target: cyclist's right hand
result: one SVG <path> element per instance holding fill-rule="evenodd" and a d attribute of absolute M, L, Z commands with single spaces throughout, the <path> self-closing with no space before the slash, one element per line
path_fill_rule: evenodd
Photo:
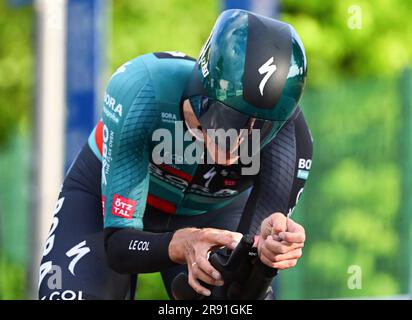
<path fill-rule="evenodd" d="M 227 247 L 230 249 L 234 249 L 242 238 L 242 234 L 225 230 L 210 228 L 199 229 L 195 228 L 184 228 L 175 232 L 169 245 L 169 255 L 172 261 L 182 264 L 187 264 L 188 268 L 188 280 L 189 284 L 194 290 L 200 294 L 207 296 L 211 294 L 210 290 L 202 285 L 199 281 L 200 280 L 207 284 L 215 286 L 220 286 L 224 284 L 220 273 L 212 266 L 208 260 L 210 252 L 221 247 Z"/>

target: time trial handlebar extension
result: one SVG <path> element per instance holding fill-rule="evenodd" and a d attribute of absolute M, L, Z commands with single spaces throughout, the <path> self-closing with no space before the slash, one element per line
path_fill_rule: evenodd
<path fill-rule="evenodd" d="M 217 269 L 221 274 L 224 282 L 223 286 L 219 287 L 206 284 L 200 281 L 203 286 L 211 290 L 211 295 L 207 297 L 196 292 L 188 283 L 188 277 L 187 273 L 182 272 L 173 279 L 172 284 L 172 293 L 176 300 L 198 300 L 202 299 L 209 300 L 263 300 L 273 279 L 277 274 L 277 269 L 271 268 L 262 263 L 257 256 L 257 252 L 253 246 L 253 237 L 249 235 L 244 235 L 238 245 L 233 251 L 228 249 L 220 249 L 210 254 L 209 260 L 213 267 Z"/>

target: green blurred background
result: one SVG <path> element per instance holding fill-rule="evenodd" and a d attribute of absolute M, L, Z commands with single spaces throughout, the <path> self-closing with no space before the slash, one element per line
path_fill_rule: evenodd
<path fill-rule="evenodd" d="M 301 103 L 314 137 L 314 153 L 313 166 L 307 186 L 293 217 L 306 226 L 307 242 L 303 257 L 296 268 L 282 272 L 277 282 L 278 297 L 284 299 L 297 299 L 398 296 L 409 292 L 411 251 L 410 226 L 412 205 L 409 193 L 412 178 L 409 172 L 412 165 L 410 138 L 412 118 L 411 105 L 411 72 L 408 68 L 412 61 L 412 2 L 399 0 L 352 1 L 282 0 L 280 19 L 290 23 L 296 28 L 306 48 L 309 67 L 307 87 Z M 26 297 L 26 287 L 29 240 L 27 236 L 31 192 L 30 188 L 32 149 L 32 119 L 34 100 L 35 63 L 33 46 L 35 20 L 33 8 L 29 6 L 17 9 L 9 8 L 5 0 L 0 1 L 0 299 L 21 299 Z M 178 50 L 196 57 L 221 8 L 218 0 L 197 1 L 191 0 L 124 0 L 112 2 L 109 72 L 128 60 L 147 51 Z M 139 277 L 138 299 L 167 299 L 158 273 Z M 348 288 L 349 268 L 355 265 L 362 269 L 362 289 Z M 361 25 L 353 29 L 353 10 L 361 9 Z"/>

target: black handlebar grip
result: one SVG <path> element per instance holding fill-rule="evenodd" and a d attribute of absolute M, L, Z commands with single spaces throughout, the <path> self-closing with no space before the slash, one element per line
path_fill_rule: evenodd
<path fill-rule="evenodd" d="M 188 275 L 183 272 L 179 274 L 173 279 L 171 286 L 172 293 L 175 299 L 178 300 L 200 300 L 203 296 L 195 291 L 189 284 L 188 281 Z"/>
<path fill-rule="evenodd" d="M 211 254 L 209 260 L 213 267 L 217 269 L 222 275 L 224 279 L 229 275 L 242 264 L 248 259 L 250 251 L 253 245 L 253 238 L 248 235 L 244 235 L 234 250 L 233 250 L 229 256 L 228 253 L 222 253 L 222 251 L 218 251 Z"/>
<path fill-rule="evenodd" d="M 250 258 L 250 253 L 254 243 L 253 238 L 249 235 L 244 235 L 237 246 L 229 256 L 229 251 L 219 250 L 211 254 L 209 261 L 221 274 L 225 282 L 229 284 L 232 283 L 227 289 L 228 298 L 239 298 L 239 293 L 241 299 L 263 299 L 266 293 L 266 290 L 271 283 L 273 277 L 277 274 L 277 270 L 264 265 L 259 259 L 253 265 L 252 270 L 248 269 L 250 273 L 248 277 L 244 274 L 247 278 L 246 283 L 240 286 L 236 283 L 245 271 L 245 269 L 241 267 L 245 265 L 246 260 Z M 188 283 L 188 275 L 185 273 L 181 273 L 173 279 L 171 287 L 174 298 L 180 300 L 195 300 L 206 299 L 208 298 L 196 292 Z M 202 285 L 212 291 L 212 296 L 209 298 L 219 298 L 223 292 L 221 287 L 214 287 L 200 281 Z"/>
<path fill-rule="evenodd" d="M 242 237 L 240 242 L 234 250 L 229 256 L 218 251 L 211 254 L 209 260 L 212 265 L 221 273 L 223 278 L 229 274 L 242 263 L 247 259 L 249 251 L 253 244 L 253 238 L 247 235 Z M 180 300 L 198 300 L 206 297 L 196 292 L 188 283 L 188 276 L 186 273 L 182 272 L 174 278 L 171 285 L 172 293 L 175 299 Z M 213 287 L 200 281 L 202 285 L 212 290 Z"/>
<path fill-rule="evenodd" d="M 244 235 L 241 240 L 232 253 L 229 258 L 226 264 L 224 265 L 226 269 L 231 270 L 238 268 L 240 264 L 242 264 L 249 257 L 249 253 L 252 248 L 254 241 L 253 237 L 249 235 Z"/>
<path fill-rule="evenodd" d="M 241 299 L 248 300 L 260 300 L 264 299 L 268 288 L 272 284 L 273 278 L 278 274 L 278 270 L 265 265 L 259 258 L 255 264 L 247 281 L 243 287 L 248 289 L 243 291 Z"/>

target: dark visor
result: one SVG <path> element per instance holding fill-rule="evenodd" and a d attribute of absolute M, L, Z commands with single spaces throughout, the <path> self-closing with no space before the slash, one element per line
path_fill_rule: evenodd
<path fill-rule="evenodd" d="M 199 121 L 203 130 L 214 129 L 223 129 L 223 131 L 228 132 L 228 130 L 233 129 L 237 131 L 238 135 L 241 134 L 241 130 L 243 129 L 243 133 L 248 135 L 249 144 L 252 143 L 252 129 L 256 129 L 260 130 L 260 139 L 259 143 L 261 144 L 272 131 L 274 125 L 273 121 L 264 120 L 255 118 L 249 115 L 246 115 L 218 101 L 216 101 L 206 97 L 201 97 L 199 109 Z M 230 149 L 233 142 L 229 143 L 225 140 L 226 150 Z M 219 141 L 223 141 L 219 139 Z"/>

